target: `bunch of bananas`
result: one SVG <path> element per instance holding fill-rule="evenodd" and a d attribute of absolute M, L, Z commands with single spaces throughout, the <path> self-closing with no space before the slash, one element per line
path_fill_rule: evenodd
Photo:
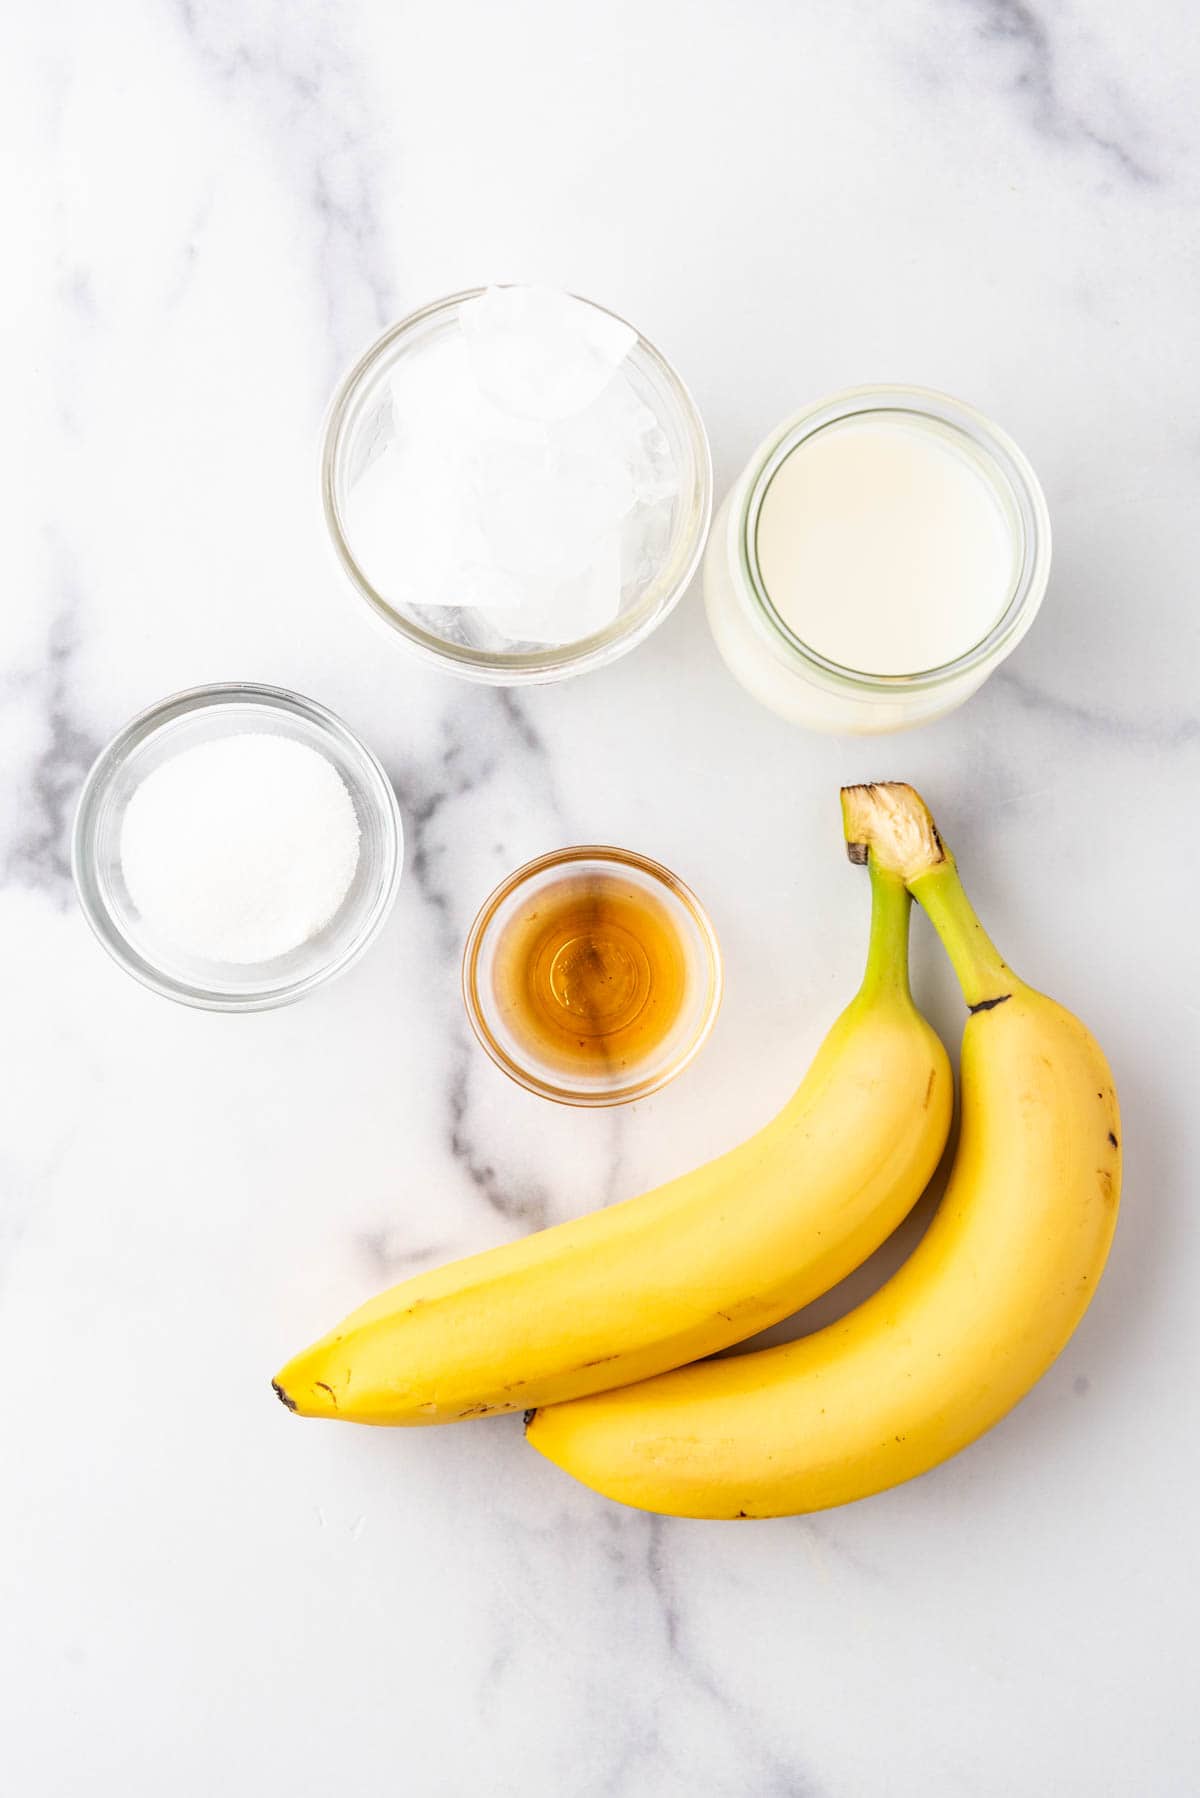
<path fill-rule="evenodd" d="M 387 1425 L 427 1424 L 523 1409 L 533 1447 L 600 1494 L 653 1512 L 707 1518 L 765 1517 L 834 1507 L 921 1474 L 974 1440 L 1016 1404 L 1060 1353 L 1095 1292 L 1115 1227 L 1121 1170 L 1117 1100 L 1104 1054 L 1078 1019 L 1013 975 L 981 927 L 923 800 L 908 785 L 887 783 L 842 790 L 850 858 L 869 867 L 873 908 L 865 978 L 783 1112 L 741 1146 L 681 1178 L 624 1203 L 408 1280 L 370 1301 L 280 1371 L 274 1389 L 292 1411 Z M 806 1305 L 865 1260 L 899 1224 L 929 1181 L 944 1151 L 952 1114 L 952 1076 L 943 1046 L 912 1003 L 907 970 L 909 907 L 915 896 L 943 941 L 970 1011 L 962 1042 L 960 1135 L 949 1182 L 933 1222 L 912 1256 L 880 1290 L 836 1323 L 784 1346 L 717 1360 L 702 1360 Z"/>

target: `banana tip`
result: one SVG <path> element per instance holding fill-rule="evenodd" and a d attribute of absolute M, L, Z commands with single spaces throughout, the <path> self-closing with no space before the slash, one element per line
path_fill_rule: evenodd
<path fill-rule="evenodd" d="M 284 1406 L 291 1412 L 295 1413 L 298 1408 L 296 1402 L 289 1395 L 278 1380 L 272 1380 L 271 1384 L 274 1392 Z"/>

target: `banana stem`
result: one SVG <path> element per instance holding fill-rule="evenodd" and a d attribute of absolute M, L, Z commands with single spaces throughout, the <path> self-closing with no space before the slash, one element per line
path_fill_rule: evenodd
<path fill-rule="evenodd" d="M 902 879 L 884 868 L 873 859 L 869 863 L 872 900 L 871 924 L 866 968 L 861 990 L 862 997 L 869 998 L 888 991 L 910 996 L 908 963 L 909 925 L 911 897 Z"/>
<path fill-rule="evenodd" d="M 885 782 L 851 786 L 841 789 L 844 831 L 851 860 L 868 863 L 874 884 L 878 875 L 902 883 L 927 913 L 948 954 L 970 1010 L 984 1010 L 1003 1002 L 1020 984 L 984 930 L 962 886 L 952 857 L 945 848 L 928 807 L 915 789 L 905 783 Z"/>
<path fill-rule="evenodd" d="M 965 892 L 952 857 L 948 856 L 939 865 L 911 879 L 910 890 L 927 914 L 943 944 L 957 976 L 967 1004 L 971 1011 L 988 1009 L 1008 998 L 1020 983 L 987 934 Z"/>

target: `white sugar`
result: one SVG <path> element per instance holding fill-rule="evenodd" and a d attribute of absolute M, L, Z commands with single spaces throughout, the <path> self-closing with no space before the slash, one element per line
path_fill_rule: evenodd
<path fill-rule="evenodd" d="M 122 825 L 120 851 L 124 883 L 145 924 L 177 949 L 210 961 L 244 965 L 276 959 L 311 938 L 335 915 L 350 888 L 359 858 L 359 828 L 352 797 L 330 760 L 307 745 L 276 735 L 248 733 L 203 742 L 168 759 L 146 777 L 130 799 Z"/>
<path fill-rule="evenodd" d="M 348 537 L 359 566 L 386 600 L 411 613 L 447 608 L 462 622 L 451 631 L 475 642 L 565 644 L 604 629 L 653 576 L 667 553 L 681 478 L 668 440 L 628 372 L 637 333 L 596 307 L 553 290 L 515 287 L 490 290 L 464 305 L 457 319 L 391 371 L 381 430 L 383 444 L 347 494 Z"/>

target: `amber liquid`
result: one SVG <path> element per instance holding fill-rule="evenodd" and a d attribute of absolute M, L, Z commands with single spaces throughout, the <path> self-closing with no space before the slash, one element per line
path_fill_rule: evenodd
<path fill-rule="evenodd" d="M 664 906 L 635 882 L 614 874 L 569 873 L 538 891 L 505 928 L 498 943 L 493 969 L 496 996 L 510 1030 L 537 1056 L 569 1072 L 619 1073 L 637 1066 L 659 1048 L 678 1020 L 683 1007 L 687 969 L 683 946 Z"/>

